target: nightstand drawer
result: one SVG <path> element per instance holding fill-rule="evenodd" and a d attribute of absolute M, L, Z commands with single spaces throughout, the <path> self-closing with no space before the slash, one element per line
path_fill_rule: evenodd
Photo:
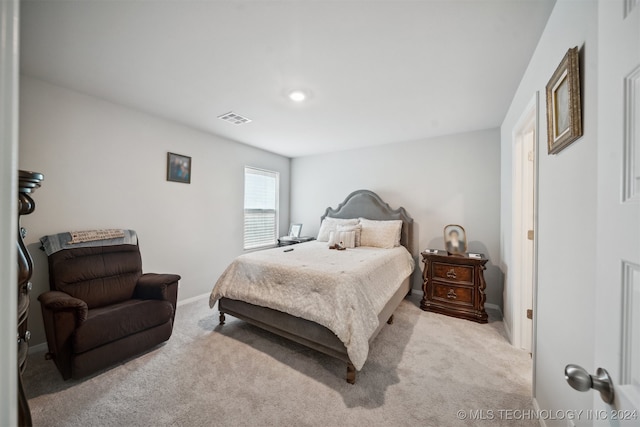
<path fill-rule="evenodd" d="M 441 279 L 452 282 L 465 283 L 471 285 L 473 284 L 473 274 L 474 270 L 473 266 L 454 265 L 445 263 L 433 262 L 433 279 Z"/>
<path fill-rule="evenodd" d="M 433 294 L 432 296 L 433 300 L 439 300 L 448 304 L 470 306 L 468 307 L 473 307 L 473 295 L 474 289 L 467 287 L 451 286 L 439 283 L 433 283 Z"/>

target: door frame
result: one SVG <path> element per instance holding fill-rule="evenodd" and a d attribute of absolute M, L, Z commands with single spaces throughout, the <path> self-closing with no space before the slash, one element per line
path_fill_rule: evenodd
<path fill-rule="evenodd" d="M 17 253 L 16 249 L 17 213 L 18 128 L 19 38 L 19 0 L 2 0 L 0 4 L 0 19 L 1 23 L 0 46 L 0 124 L 1 137 L 0 142 L 0 206 L 2 210 L 0 217 L 0 281 L 2 285 L 0 293 L 0 331 L 0 342 L 6 343 L 0 349 L 0 384 L 3 397 L 0 401 L 0 425 L 17 425 L 18 421 L 17 410 L 18 406 L 17 357 L 17 342 L 16 338 L 17 318 Z"/>
<path fill-rule="evenodd" d="M 538 185 L 539 143 L 539 94 L 537 90 L 523 110 L 522 114 L 513 129 L 512 136 L 513 149 L 512 168 L 512 264 L 511 283 L 520 284 L 524 271 L 524 257 L 523 248 L 528 239 L 523 232 L 522 189 L 524 183 L 523 158 L 526 154 L 523 149 L 524 135 L 532 130 L 534 134 L 533 143 L 534 160 L 533 175 L 533 212 L 534 232 L 532 261 L 532 307 L 534 314 L 532 321 L 531 350 L 533 361 L 533 369 L 535 370 L 535 364 L 537 296 L 537 271 Z M 523 348 L 523 331 L 526 324 L 526 310 L 528 303 L 525 299 L 523 290 L 521 286 L 514 286 L 510 310 L 512 314 L 511 337 L 511 344 L 518 348 Z M 535 381 L 535 371 L 532 380 Z"/>

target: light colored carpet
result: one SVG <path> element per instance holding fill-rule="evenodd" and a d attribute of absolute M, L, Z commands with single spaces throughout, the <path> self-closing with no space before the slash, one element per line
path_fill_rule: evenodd
<path fill-rule="evenodd" d="M 457 426 L 488 425 L 487 418 L 492 418 L 491 425 L 536 426 L 538 421 L 514 420 L 505 410 L 532 411 L 531 386 L 531 361 L 528 353 L 514 348 L 505 340 L 502 322 L 492 319 L 485 325 L 422 311 L 418 306 L 419 297 L 414 295 L 403 301 L 396 313 L 394 323 L 383 328 L 372 347 L 368 359 L 354 386 L 345 382 L 345 363 L 272 335 L 229 316 L 226 326 L 218 326 L 218 311 L 209 309 L 207 299 L 200 300 L 178 307 L 173 336 L 168 342 L 139 357 L 83 380 L 63 381 L 52 361 L 45 361 L 43 353 L 30 355 L 24 380 L 35 426 L 417 426 Z M 458 411 L 483 420 L 459 420 Z"/>

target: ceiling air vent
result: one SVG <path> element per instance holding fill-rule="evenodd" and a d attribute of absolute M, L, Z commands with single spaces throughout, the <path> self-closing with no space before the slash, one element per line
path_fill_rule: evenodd
<path fill-rule="evenodd" d="M 237 125 L 241 125 L 250 122 L 252 120 L 232 112 L 227 113 L 217 117 L 220 119 L 231 123 Z"/>

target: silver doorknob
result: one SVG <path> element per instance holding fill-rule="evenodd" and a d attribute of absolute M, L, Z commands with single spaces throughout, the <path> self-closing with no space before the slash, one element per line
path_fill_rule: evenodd
<path fill-rule="evenodd" d="M 577 365 L 570 364 L 565 367 L 565 378 L 569 385 L 576 390 L 584 392 L 592 389 L 599 391 L 602 399 L 606 403 L 611 404 L 614 400 L 614 392 L 613 383 L 607 371 L 602 368 L 598 368 L 595 376 L 590 374 L 583 368 Z"/>

